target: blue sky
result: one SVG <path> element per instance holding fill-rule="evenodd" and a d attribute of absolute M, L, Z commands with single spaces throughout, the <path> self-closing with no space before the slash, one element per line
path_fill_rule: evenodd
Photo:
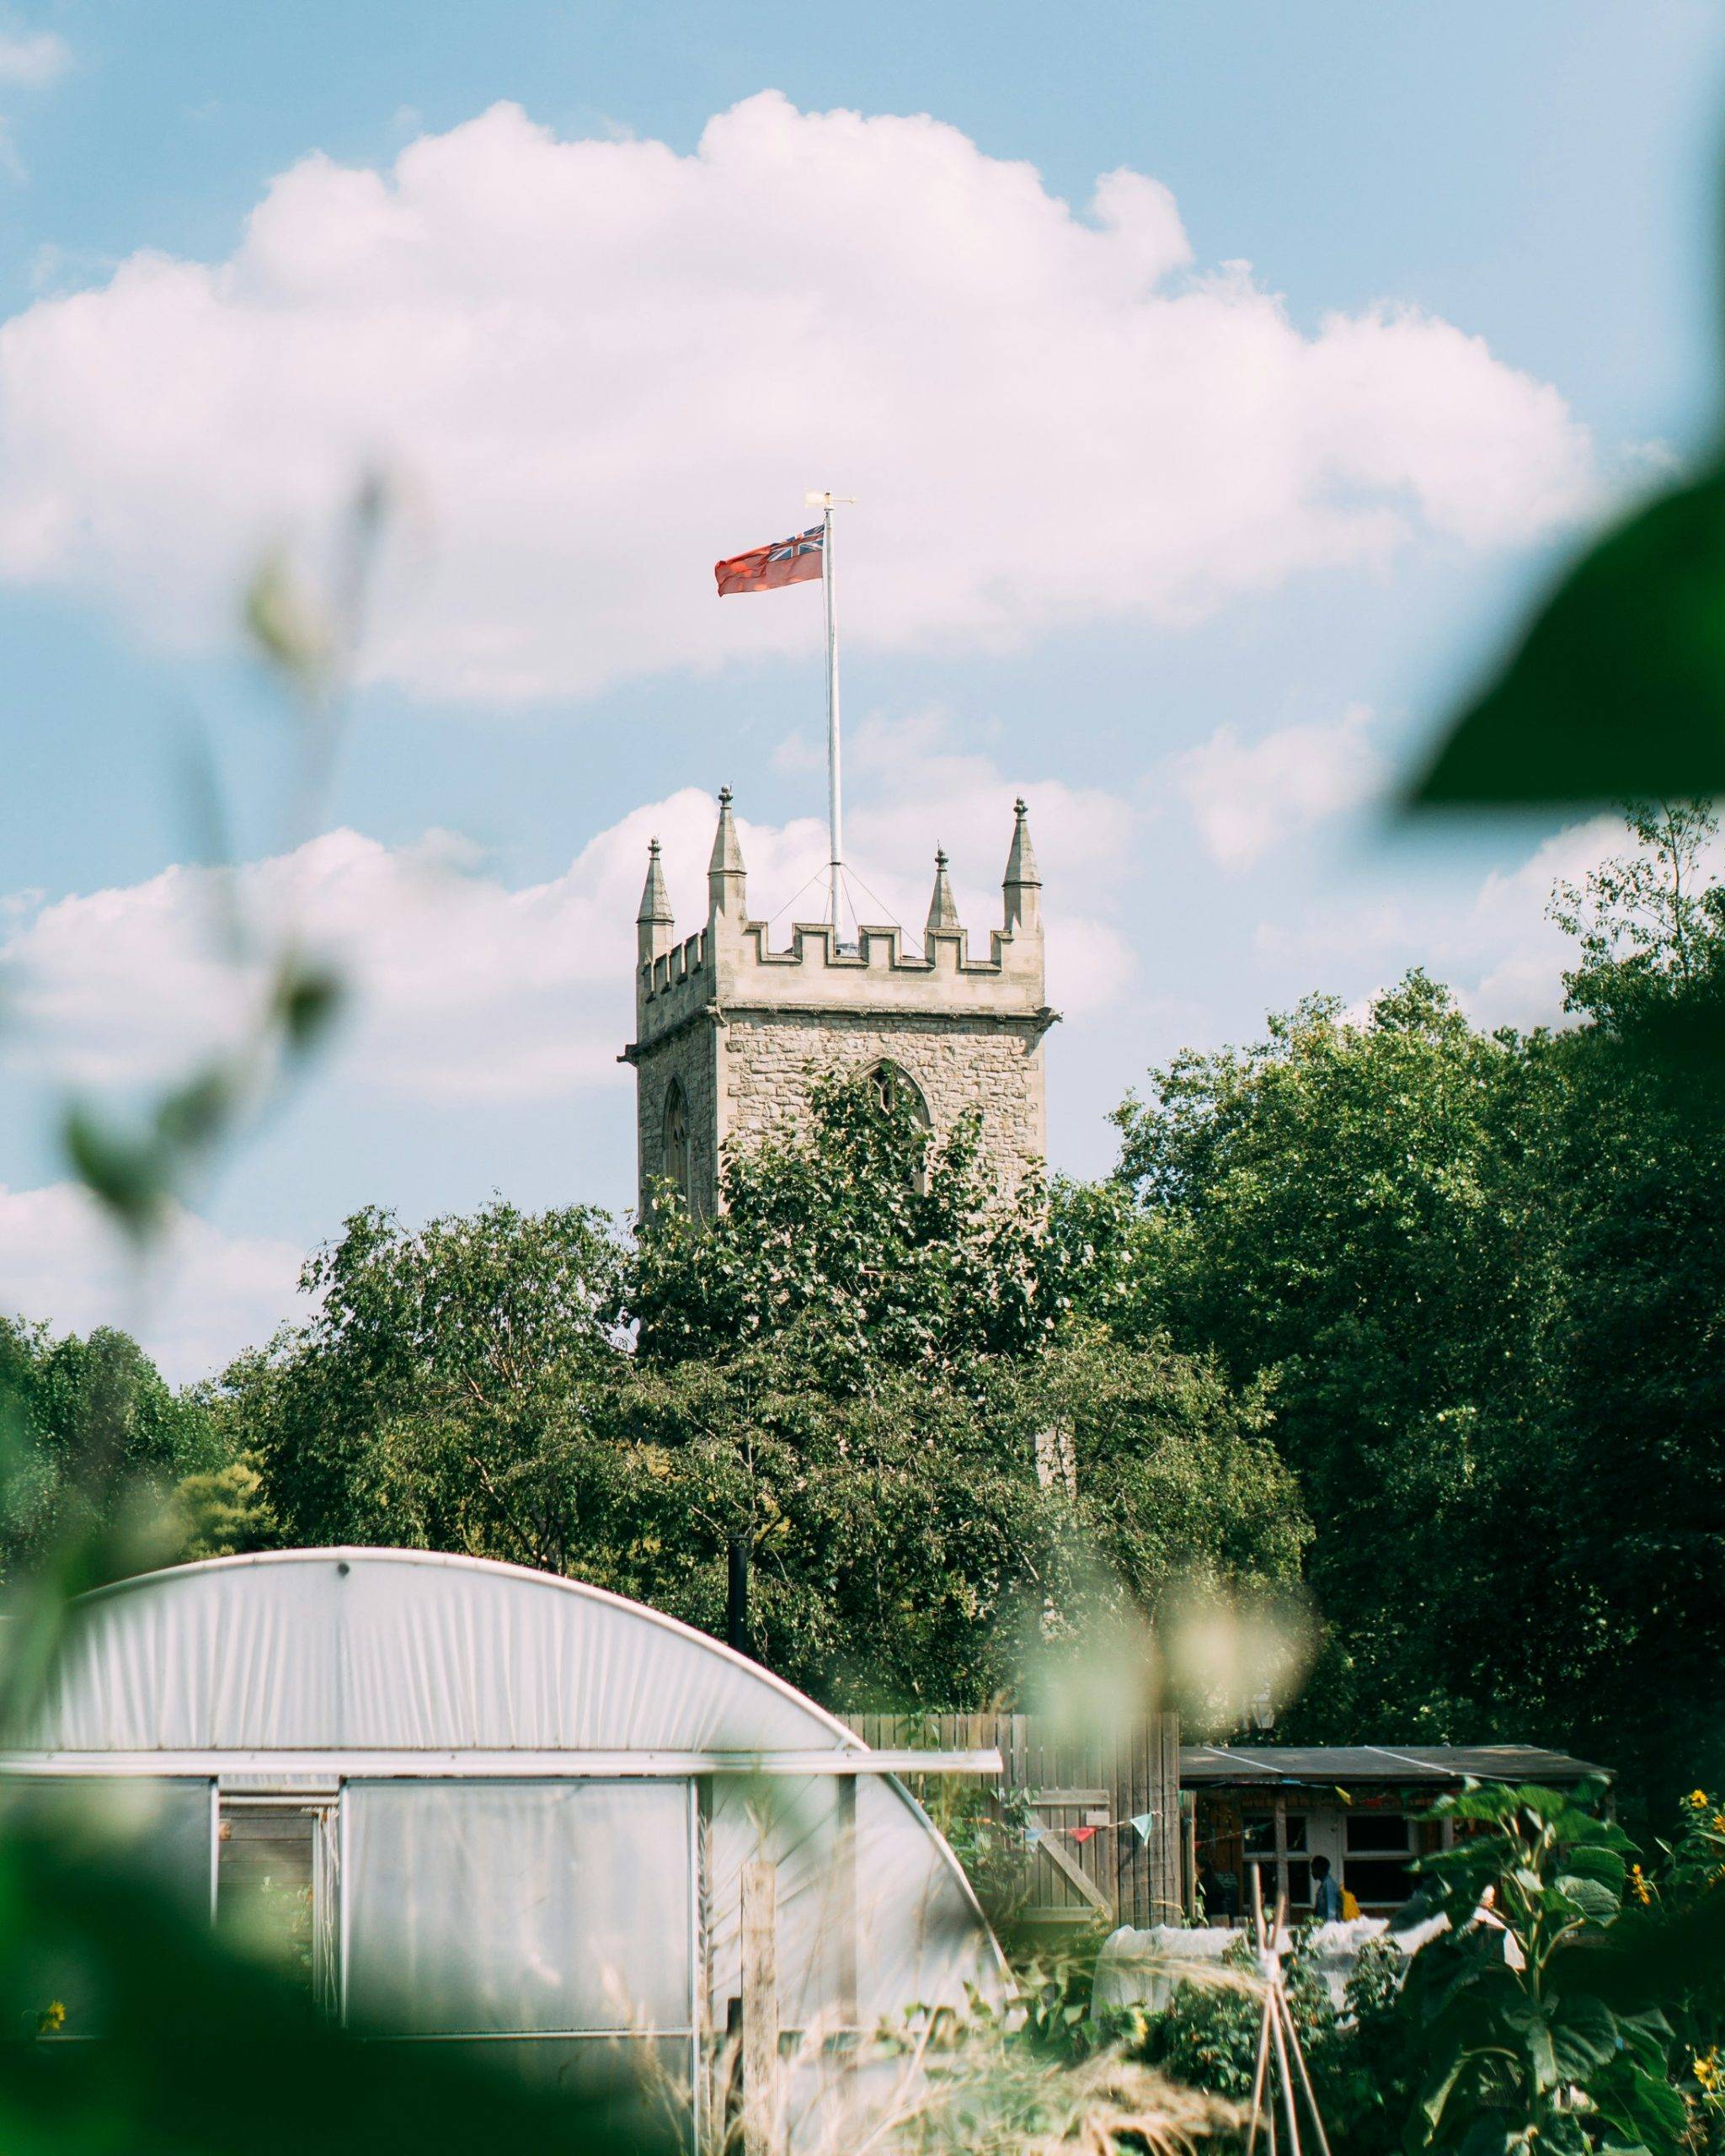
<path fill-rule="evenodd" d="M 73 0 L 0 13 L 0 714 L 8 779 L 0 802 L 15 1025 L 0 1085 L 0 1300 L 80 1326 L 117 1308 L 111 1273 L 62 1183 L 52 1108 L 68 1083 L 135 1088 L 219 1022 L 195 950 L 197 834 L 182 780 L 189 733 L 212 744 L 242 862 L 282 853 L 282 718 L 232 647 L 227 594 L 277 527 L 309 549 L 374 440 L 402 472 L 399 550 L 318 850 L 251 880 L 266 908 L 295 880 L 370 1001 L 325 1069 L 199 1202 L 179 1295 L 143 1321 L 179 1374 L 225 1353 L 286 1310 L 293 1259 L 370 1200 L 415 1216 L 483 1199 L 629 1201 L 627 960 L 644 819 L 664 830 L 681 915 L 694 906 L 712 790 L 736 787 L 761 911 L 792 897 L 820 814 L 819 611 L 805 592 L 717 610 L 708 564 L 798 522 L 804 485 L 857 491 L 844 560 L 859 867 L 915 921 L 936 842 L 953 852 L 967 926 L 986 929 L 1018 788 L 1030 794 L 1057 928 L 1049 1090 L 1055 1164 L 1093 1172 L 1110 1158 L 1106 1109 L 1175 1048 L 1240 1038 L 1310 987 L 1359 1000 L 1425 957 L 1489 1020 L 1549 1016 L 1561 954 L 1539 919 L 1544 882 L 1597 852 L 1600 833 L 1525 824 L 1390 834 L 1374 803 L 1599 507 L 1691 454 L 1713 424 L 1716 188 L 1725 15 L 1706 5 L 1168 5 L 780 7 L 133 4 Z"/>

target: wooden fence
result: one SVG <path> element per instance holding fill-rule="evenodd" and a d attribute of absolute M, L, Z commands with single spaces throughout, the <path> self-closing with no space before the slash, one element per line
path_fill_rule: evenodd
<path fill-rule="evenodd" d="M 1058 1925 L 1101 1919 L 1140 1928 L 1182 1919 L 1184 1838 L 1179 1797 L 1179 1721 L 1174 1714 L 1140 1716 L 1104 1734 L 1075 1742 L 1040 1716 L 985 1715 L 849 1716 L 848 1726 L 873 1748 L 999 1748 L 1006 1771 L 996 1789 L 991 1778 L 991 1800 L 996 1812 L 1012 1818 L 1028 1803 L 1029 1827 L 1043 1830 L 1028 1843 L 1031 1920 Z M 1131 1823 L 1140 1817 L 1150 1821 L 1148 1838 Z"/>

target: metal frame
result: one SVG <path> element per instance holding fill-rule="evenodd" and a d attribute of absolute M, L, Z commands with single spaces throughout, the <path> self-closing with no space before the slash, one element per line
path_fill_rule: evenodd
<path fill-rule="evenodd" d="M 221 1795 L 219 1778 L 213 1774 L 209 1779 L 210 1821 L 210 1901 L 209 1910 L 210 1922 L 213 1929 L 217 1921 L 219 1903 L 219 1875 L 221 1838 Z"/>
<path fill-rule="evenodd" d="M 999 1776 L 1005 1769 L 997 1747 L 945 1751 L 809 1749 L 768 1752 L 477 1751 L 218 1750 L 12 1753 L 0 1755 L 0 1776 L 146 1776 L 167 1780 L 236 1776 L 270 1778 L 286 1801 L 301 1801 L 280 1787 L 281 1782 L 431 1779 L 531 1780 L 686 1779 L 703 1775 L 786 1778 L 947 1774 Z"/>

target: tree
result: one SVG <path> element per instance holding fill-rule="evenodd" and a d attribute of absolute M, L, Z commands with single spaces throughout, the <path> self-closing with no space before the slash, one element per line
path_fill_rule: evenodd
<path fill-rule="evenodd" d="M 1725 892 L 1706 874 L 1716 819 L 1681 804 L 1632 810 L 1637 856 L 1604 865 L 1580 889 L 1559 893 L 1558 913 L 1579 939 L 1580 962 L 1567 979 L 1570 1006 L 1584 1022 L 1567 1044 L 1567 1111 L 1548 1178 L 1563 1229 L 1551 1354 L 1558 1374 L 1543 1509 L 1553 1518 L 1551 1632 L 1565 1647 L 1550 1679 L 1581 1732 L 1632 1758 L 1661 1808 L 1696 1778 L 1725 1780 L 1725 1745 L 1717 1719 L 1718 1673 L 1725 1655 L 1725 1093 L 1718 1049 L 1725 1038 Z"/>
<path fill-rule="evenodd" d="M 726 1178 L 736 1206 L 706 1225 L 662 1215 L 632 1256 L 589 1211 L 527 1215 L 500 1203 L 410 1234 L 384 1214 L 360 1213 L 304 1276 L 323 1305 L 311 1324 L 236 1365 L 206 1401 L 236 1463 L 227 1482 L 193 1491 L 207 1539 L 268 1531 L 268 1520 L 231 1515 L 262 1498 L 291 1541 L 379 1541 L 498 1556 L 591 1580 L 718 1633 L 724 1629 L 728 1549 L 740 1535 L 754 1552 L 751 1625 L 762 1658 L 830 1703 L 874 1707 L 979 1705 L 1014 1684 L 1052 1604 L 1073 1618 L 1096 1603 L 1098 1554 L 1112 1597 L 1151 1609 L 1171 1578 L 1291 1577 L 1306 1527 L 1290 1480 L 1263 1438 L 1264 1401 L 1235 1401 L 1215 1366 L 1194 1366 L 1160 1341 L 1138 1351 L 1055 1331 L 1082 1237 L 1061 1257 L 1028 1198 L 1004 1205 L 984 1192 L 968 1131 L 929 1159 L 925 1134 L 859 1089 L 830 1086 L 810 1135 L 731 1162 Z M 1071 1434 L 1079 1471 L 1074 1492 L 1038 1476 L 1037 1435 L 1052 1418 Z M 642 1345 L 633 1353 L 623 1321 L 638 1310 Z M 252 1458 L 262 1462 L 261 1492 L 244 1481 Z"/>
<path fill-rule="evenodd" d="M 1536 1377 L 1509 1348 L 1538 1333 L 1546 1300 L 1542 1203 L 1524 1164 L 1540 1150 L 1549 1102 L 1543 1059 L 1512 1038 L 1477 1034 L 1444 989 L 1416 971 L 1354 1023 L 1332 1001 L 1308 1000 L 1252 1050 L 1183 1055 L 1121 1109 L 1122 1166 L 1142 1206 L 1128 1277 L 1112 1321 L 1128 1335 L 1163 1329 L 1188 1353 L 1214 1352 L 1232 1385 L 1244 1389 L 1274 1371 L 1277 1448 L 1298 1478 L 1316 1529 L 1309 1570 L 1332 1636 L 1311 1713 L 1354 1735 L 1473 1734 L 1493 1710 L 1497 1641 L 1458 1618 L 1487 1560 L 1482 1534 Z"/>
<path fill-rule="evenodd" d="M 145 1351 L 127 1334 L 109 1327 L 55 1338 L 45 1326 L 0 1319 L 0 1566 L 7 1574 L 41 1560 L 52 1543 L 68 1535 L 80 1521 L 94 1523 L 113 1505 L 116 1492 L 131 1489 L 133 1510 L 142 1518 L 152 1495 L 159 1501 L 181 1476 L 220 1465 L 221 1444 L 196 1397 L 174 1393 Z M 159 1545 L 160 1556 L 172 1556 L 170 1542 Z"/>
<path fill-rule="evenodd" d="M 1307 1567 L 1329 1630 L 1327 1653 L 1293 1727 L 1348 1740 L 1517 1737 L 1593 1749 L 1624 1771 L 1631 1799 L 1664 1803 L 1696 1771 L 1725 1765 L 1715 1709 L 1725 1622 L 1725 1096 L 1717 1048 L 1725 1038 L 1725 900 L 1707 874 L 1713 820 L 1692 808 L 1632 810 L 1632 851 L 1553 899 L 1578 949 L 1567 983 L 1572 1027 L 1525 1037 L 1475 1030 L 1445 990 L 1416 972 L 1356 1023 L 1322 998 L 1306 1001 L 1253 1049 L 1181 1057 L 1121 1111 L 1122 1177 L 1139 1210 L 1108 1292 L 1110 1325 L 1130 1337 L 1162 1329 L 1187 1353 L 1214 1353 L 1234 1389 L 1272 1380 L 1276 1446 L 1299 1478 L 1316 1528 Z"/>
<path fill-rule="evenodd" d="M 505 1487 L 512 1464 L 538 1444 L 544 1420 L 617 1355 L 622 1254 L 604 1214 L 580 1206 L 529 1216 L 499 1199 L 470 1218 L 442 1218 L 413 1233 L 376 1208 L 352 1215 L 339 1241 L 308 1261 L 301 1284 L 322 1302 L 309 1326 L 280 1340 L 272 1358 L 233 1373 L 230 1383 L 262 1410 L 258 1436 L 269 1500 L 290 1540 L 314 1543 L 341 1540 L 467 1547 L 510 1503 Z M 531 1543 L 533 1523 L 517 1520 L 515 1531 Z"/>
<path fill-rule="evenodd" d="M 962 1120 L 943 1141 L 934 1139 L 905 1097 L 883 1097 L 865 1077 L 829 1076 L 812 1090 L 809 1128 L 728 1155 L 721 1178 L 723 1208 L 712 1221 L 697 1221 L 670 1202 L 660 1204 L 640 1239 L 628 1290 L 644 1358 L 660 1364 L 729 1355 L 738 1348 L 798 1326 L 805 1349 L 834 1381 L 855 1383 L 864 1369 L 953 1369 L 988 1357 L 1029 1353 L 1051 1338 L 1071 1297 L 1062 1249 L 1044 1234 L 1041 1187 L 1029 1182 L 1003 1199 L 983 1171 L 975 1119 Z"/>

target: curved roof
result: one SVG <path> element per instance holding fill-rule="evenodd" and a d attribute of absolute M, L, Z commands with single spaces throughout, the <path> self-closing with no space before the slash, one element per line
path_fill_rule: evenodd
<path fill-rule="evenodd" d="M 216 1559 L 144 1575 L 83 1597 L 44 1701 L 23 1739 L 28 1748 L 63 1752 L 528 1750 L 715 1752 L 866 1749 L 842 1724 L 774 1676 L 712 1638 L 648 1608 L 584 1583 L 488 1560 L 411 1550 L 337 1548 Z"/>

